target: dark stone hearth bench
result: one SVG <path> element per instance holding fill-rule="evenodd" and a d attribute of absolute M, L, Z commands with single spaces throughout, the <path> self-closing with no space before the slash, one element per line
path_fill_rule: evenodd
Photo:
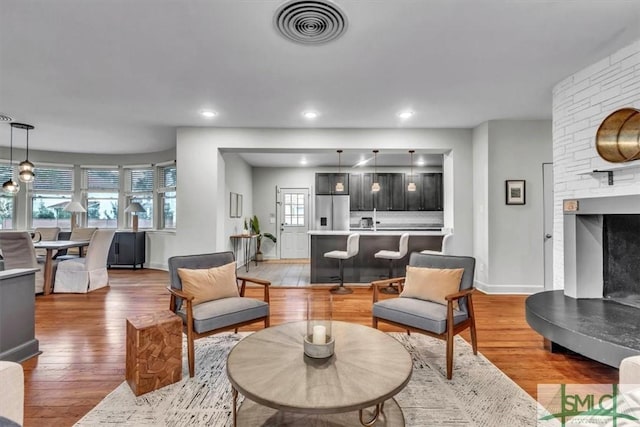
<path fill-rule="evenodd" d="M 623 358 L 640 354 L 640 308 L 622 304 L 608 299 L 577 299 L 565 296 L 563 290 L 541 292 L 530 296 L 526 299 L 526 320 L 533 329 L 552 342 L 577 353 L 618 369 Z"/>

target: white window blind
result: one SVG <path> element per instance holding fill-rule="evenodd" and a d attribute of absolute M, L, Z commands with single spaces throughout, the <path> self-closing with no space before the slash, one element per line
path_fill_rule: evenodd
<path fill-rule="evenodd" d="M 175 189 L 177 182 L 177 178 L 176 165 L 172 165 L 168 166 L 158 167 L 159 173 L 159 189 L 162 190 L 169 191 Z"/>
<path fill-rule="evenodd" d="M 33 192 L 48 192 L 52 191 L 57 192 L 73 192 L 73 168 L 36 167 L 34 171 L 35 175 L 35 178 L 33 182 Z"/>
<path fill-rule="evenodd" d="M 98 168 L 94 169 L 83 169 L 83 189 L 87 190 L 98 191 L 102 190 L 119 191 L 119 178 L 120 174 L 118 169 L 105 169 Z"/>
<path fill-rule="evenodd" d="M 154 176 L 153 169 L 126 169 L 125 173 L 126 185 L 127 191 L 131 193 L 152 193 L 154 188 Z"/>
<path fill-rule="evenodd" d="M 11 179 L 12 175 L 12 169 L 9 163 L 0 163 L 0 182 L 3 183 Z"/>

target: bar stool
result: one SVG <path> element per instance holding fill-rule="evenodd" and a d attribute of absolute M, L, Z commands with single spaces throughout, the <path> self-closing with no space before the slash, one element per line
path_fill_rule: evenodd
<path fill-rule="evenodd" d="M 344 261 L 357 255 L 359 251 L 359 234 L 352 234 L 348 236 L 346 251 L 342 251 L 336 250 L 324 253 L 324 257 L 338 259 L 339 267 L 339 274 L 338 278 L 340 283 L 339 286 L 332 288 L 329 292 L 336 294 L 349 294 L 353 292 L 352 290 L 344 287 Z"/>
<path fill-rule="evenodd" d="M 393 278 L 393 264 L 394 260 L 399 260 L 406 256 L 408 249 L 409 233 L 405 233 L 400 236 L 399 243 L 399 251 L 394 251 L 382 250 L 375 253 L 374 258 L 389 259 L 389 270 L 388 277 L 389 279 Z M 387 294 L 398 294 L 398 289 L 394 286 L 390 284 L 390 285 L 384 288 L 380 289 L 380 292 Z"/>
<path fill-rule="evenodd" d="M 440 251 L 430 250 L 424 250 L 419 253 L 425 254 L 438 255 L 452 255 L 451 250 L 451 243 L 453 234 L 445 234 L 442 240 L 441 249 Z"/>

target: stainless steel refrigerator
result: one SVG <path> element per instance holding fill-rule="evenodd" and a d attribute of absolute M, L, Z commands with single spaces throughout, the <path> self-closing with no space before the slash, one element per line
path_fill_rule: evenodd
<path fill-rule="evenodd" d="M 315 230 L 349 230 L 350 214 L 350 200 L 348 195 L 316 195 L 315 212 Z"/>

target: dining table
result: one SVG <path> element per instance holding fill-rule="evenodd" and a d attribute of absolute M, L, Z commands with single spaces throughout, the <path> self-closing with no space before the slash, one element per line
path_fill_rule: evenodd
<path fill-rule="evenodd" d="M 34 247 L 37 249 L 45 249 L 46 251 L 43 276 L 44 284 L 43 294 L 48 295 L 52 292 L 54 279 L 53 274 L 53 261 L 54 251 L 72 248 L 75 247 L 79 248 L 79 255 L 80 257 L 84 256 L 83 248 L 89 245 L 89 240 L 56 240 L 54 241 L 44 241 L 34 242 Z"/>

